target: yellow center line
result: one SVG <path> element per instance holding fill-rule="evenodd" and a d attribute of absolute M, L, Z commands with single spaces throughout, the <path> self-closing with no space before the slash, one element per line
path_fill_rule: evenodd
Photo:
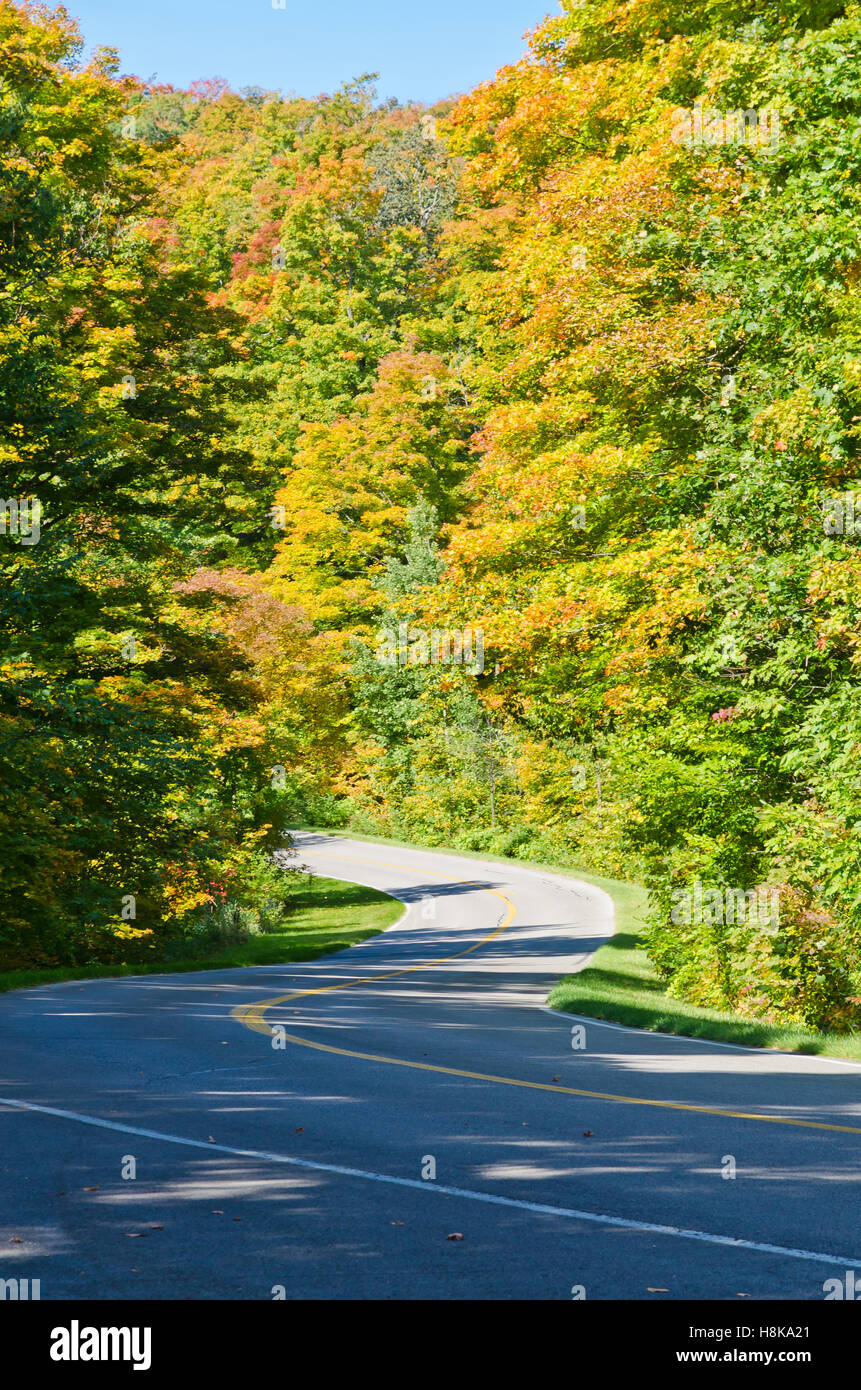
<path fill-rule="evenodd" d="M 350 1058 L 487 1082 L 625 1104 L 660 1108 L 730 1118 L 850 1134 L 861 1134 L 861 1128 L 754 1113 L 732 1111 L 721 1108 L 608 1093 L 481 1073 L 342 1048 L 309 1040 L 284 1031 L 280 1036 L 295 1045 Z M 461 880 L 421 867 L 325 854 L 318 851 L 310 851 L 317 856 L 390 868 L 402 868 L 478 888 L 502 899 L 508 906 L 508 914 L 500 926 L 467 949 L 449 956 L 383 974 L 273 997 L 251 1005 L 241 1005 L 232 1010 L 231 1016 L 253 1031 L 275 1037 L 272 1027 L 262 1016 L 275 1006 L 313 995 L 366 985 L 371 985 L 458 959 L 470 954 L 503 932 L 513 922 L 517 908 L 503 893 L 468 880 Z"/>
<path fill-rule="evenodd" d="M 232 1011 L 232 1016 L 256 1031 L 266 1033 L 269 1026 L 262 1022 L 262 1013 L 275 1005 L 318 994 L 375 983 L 434 967 L 469 955 L 502 933 L 511 923 L 516 915 L 516 907 L 505 894 L 473 881 L 453 879 L 448 875 L 438 873 L 422 867 L 406 865 L 396 865 L 386 862 L 330 855 L 317 851 L 310 851 L 316 856 L 336 859 L 342 862 L 371 864 L 388 868 L 397 867 L 443 879 L 447 881 L 477 887 L 500 898 L 507 906 L 508 912 L 500 926 L 466 949 L 451 955 L 379 975 L 279 996 L 250 1006 L 240 1006 Z"/>

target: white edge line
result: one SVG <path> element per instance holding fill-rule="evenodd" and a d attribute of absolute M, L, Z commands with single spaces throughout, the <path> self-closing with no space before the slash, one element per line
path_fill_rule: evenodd
<path fill-rule="evenodd" d="M 558 1019 L 571 1019 L 644 1038 L 651 1038 L 679 1042 L 693 1043 L 703 1046 L 743 1051 L 762 1058 L 770 1056 L 796 1058 L 861 1070 L 861 1063 L 783 1049 L 761 1048 L 750 1045 L 732 1044 L 715 1040 L 609 1023 L 586 1015 L 581 1015 L 558 1009 L 545 1003 L 525 1005 L 548 1013 Z M 552 873 L 521 864 L 511 865 L 500 863 L 494 867 L 514 869 L 514 876 L 537 876 L 564 890 L 576 886 L 597 895 L 605 911 L 609 903 L 612 930 L 605 940 L 611 940 L 615 932 L 616 905 L 611 895 L 605 890 L 573 876 Z M 401 848 L 409 852 L 455 859 L 459 858 L 456 853 L 439 852 L 416 847 L 414 852 L 409 846 L 381 846 L 391 848 Z M 335 845 L 361 846 L 369 842 L 351 841 L 348 837 L 326 836 Z M 465 861 L 485 869 L 492 866 L 492 861 Z M 594 951 L 586 955 L 581 970 L 587 968 Z M 385 930 L 389 931 L 403 922 L 403 918 Z M 305 848 L 305 854 L 313 855 L 316 851 Z M 322 832 L 295 832 L 299 834 L 318 834 Z M 392 867 L 407 868 L 401 864 L 393 863 Z M 407 906 L 408 913 L 413 904 Z M 356 880 L 340 880 L 350 882 Z"/>
<path fill-rule="evenodd" d="M 581 1015 L 558 1009 L 544 1003 L 524 1005 L 546 1012 L 560 1020 L 571 1019 L 644 1038 L 649 1038 L 743 1051 L 759 1057 L 781 1057 L 796 1058 L 861 1070 L 861 1063 L 783 1049 L 761 1048 L 750 1045 L 732 1044 L 720 1041 L 609 1023 L 587 1015 Z M 510 866 L 501 862 L 497 868 L 513 868 L 515 876 L 524 875 L 542 877 L 545 882 L 550 881 L 554 887 L 570 889 L 573 885 L 590 890 L 604 900 L 603 906 L 610 905 L 610 917 L 614 929 L 606 939 L 610 941 L 615 933 L 615 902 L 607 891 L 574 876 L 558 875 L 520 864 Z M 327 837 L 336 844 L 361 845 L 368 842 L 350 840 L 346 837 Z M 414 853 L 432 855 L 438 852 L 415 847 Z M 491 861 L 465 861 L 486 869 Z M 458 859 L 457 853 L 439 852 L 440 857 Z M 596 952 L 587 954 L 581 969 L 588 968 L 588 962 Z M 408 866 L 395 863 L 391 867 L 404 868 Z M 409 847 L 387 846 L 391 848 L 402 848 L 410 852 Z M 306 854 L 314 854 L 315 850 L 305 849 Z M 405 919 L 401 918 L 392 926 L 397 926 Z M 296 832 L 301 833 L 317 833 L 321 832 Z"/>
<path fill-rule="evenodd" d="M 861 1259 L 779 1246 L 705 1232 L 543 1204 L 465 1189 L 303 1159 L 264 1151 L 248 1150 L 126 1125 L 51 1107 L 0 1097 L 0 1104 L 15 1109 L 50 1115 L 74 1122 L 163 1142 L 254 1159 L 424 1191 L 432 1190 L 444 1195 L 546 1215 L 550 1215 L 614 1227 L 838 1266 L 861 1268 Z M 763 1049 L 629 1027 L 555 1009 L 546 1004 L 530 1005 L 561 1020 L 575 1018 L 589 1024 L 635 1035 L 744 1051 L 760 1056 L 769 1054 L 800 1058 L 807 1055 L 774 1049 Z M 839 1059 L 810 1057 L 815 1061 L 858 1068 L 859 1064 Z M 401 926 L 415 905 L 408 902 L 401 917 L 385 931 Z M 587 883 L 578 884 L 609 900 L 615 909 L 609 894 Z M 115 977 L 128 981 L 164 978 L 154 975 Z M 53 987 L 91 983 L 92 981 L 57 982 Z M 187 972 L 214 976 L 217 971 Z M 250 970 L 271 970 L 272 966 L 259 966 Z M 530 872 L 527 866 L 519 866 L 522 874 Z M 394 893 L 385 893 L 392 898 L 402 902 Z"/>
<path fill-rule="evenodd" d="M 532 1006 L 561 1019 L 575 1019 L 579 1022 L 635 1035 L 643 1039 L 650 1039 L 698 1044 L 707 1047 L 715 1047 L 743 1051 L 760 1058 L 781 1057 L 796 1059 L 822 1064 L 839 1065 L 861 1070 L 861 1064 L 850 1060 L 824 1057 L 811 1053 L 802 1053 L 786 1049 L 760 1048 L 750 1045 L 732 1044 L 720 1041 L 611 1023 L 586 1015 L 581 1015 L 555 1008 L 546 1004 Z"/>
<path fill-rule="evenodd" d="M 558 1020 L 572 1019 L 599 1027 L 634 1035 L 642 1039 L 651 1039 L 692 1044 L 742 1051 L 758 1057 L 778 1057 L 797 1058 L 821 1064 L 838 1065 L 861 1071 L 861 1063 L 783 1049 L 761 1048 L 750 1045 L 732 1044 L 721 1041 L 611 1023 L 586 1015 L 581 1015 L 555 1008 L 545 1003 L 523 1005 L 548 1013 Z M 222 973 L 221 969 L 180 972 L 167 972 L 138 975 L 98 977 L 48 983 L 26 987 L 9 993 L 21 995 L 40 990 L 56 990 L 90 985 L 101 981 L 116 980 L 130 983 L 134 982 L 163 979 L 171 977 L 181 981 L 198 977 L 213 978 Z M 385 889 L 375 889 L 398 901 L 403 902 L 405 910 L 401 917 L 377 935 L 382 936 L 403 926 L 407 918 L 417 905 L 413 900 L 407 902 Z M 566 885 L 565 876 L 559 875 L 553 885 L 564 888 L 570 884 L 576 884 L 599 894 L 610 902 L 615 921 L 615 904 L 607 891 L 572 877 Z M 279 968 L 271 965 L 238 967 L 250 975 Z M 540 874 L 542 871 L 523 865 L 513 866 L 523 874 Z M 338 952 L 322 959 L 332 959 L 355 948 L 349 946 L 345 952 Z M 585 958 L 581 969 L 587 968 L 593 952 Z M 414 852 L 420 854 L 436 853 L 416 847 Z M 235 971 L 237 967 L 224 966 L 223 972 Z M 354 883 L 358 880 L 345 878 L 338 881 Z M 367 842 L 361 841 L 347 842 L 361 846 Z M 285 962 L 284 964 L 307 964 L 309 962 Z M 455 853 L 441 857 L 458 858 Z M 339 837 L 331 836 L 331 840 L 337 841 Z M 392 867 L 405 868 L 394 863 Z M 305 852 L 313 855 L 313 849 Z M 501 863 L 498 867 L 509 867 Z"/>
<path fill-rule="evenodd" d="M 96 1127 L 159 1141 L 233 1156 L 282 1164 L 305 1169 L 445 1195 L 540 1214 L 560 1217 L 662 1236 L 668 1236 L 847 1268 L 861 1268 L 861 1258 L 791 1248 L 706 1232 L 538 1203 L 460 1188 L 262 1151 L 243 1149 L 136 1127 L 47 1106 L 0 1097 L 0 1106 L 44 1114 Z"/>

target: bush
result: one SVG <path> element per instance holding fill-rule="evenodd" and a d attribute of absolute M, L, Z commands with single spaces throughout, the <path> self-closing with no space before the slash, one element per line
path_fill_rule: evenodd
<path fill-rule="evenodd" d="M 258 912 L 233 900 L 229 900 L 213 907 L 184 930 L 181 940 L 183 946 L 196 949 L 243 945 L 252 937 L 261 934 L 260 918 Z"/>
<path fill-rule="evenodd" d="M 649 956 L 668 985 L 667 993 L 701 1006 L 734 1011 L 741 1016 L 835 1032 L 848 1032 L 861 1022 L 858 992 L 858 944 L 830 912 L 797 886 L 765 887 L 765 895 L 775 892 L 780 914 L 773 924 L 700 920 L 673 921 L 666 889 L 652 889 L 646 944 Z M 701 885 L 703 894 L 715 889 L 724 895 L 726 884 L 714 882 Z"/>

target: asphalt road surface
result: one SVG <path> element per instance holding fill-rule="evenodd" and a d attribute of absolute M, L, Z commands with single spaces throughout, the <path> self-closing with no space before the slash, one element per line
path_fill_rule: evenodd
<path fill-rule="evenodd" d="M 351 950 L 307 964 L 81 982 L 0 995 L 0 1278 L 40 1279 L 41 1299 L 555 1299 L 824 1299 L 824 1282 L 861 1267 L 861 1067 L 649 1034 L 555 1013 L 543 1004 L 557 978 L 580 967 L 612 929 L 612 903 L 601 891 L 566 877 L 444 854 L 306 834 L 297 837 L 302 858 L 320 874 L 382 888 L 406 903 L 406 915 L 390 930 Z"/>

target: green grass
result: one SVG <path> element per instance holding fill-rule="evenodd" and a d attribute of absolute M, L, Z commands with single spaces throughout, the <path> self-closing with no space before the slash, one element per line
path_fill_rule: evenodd
<path fill-rule="evenodd" d="M 616 934 L 593 955 L 589 967 L 560 981 L 549 995 L 548 1004 L 562 1011 L 655 1032 L 700 1038 L 763 1048 L 861 1061 L 861 1034 L 827 1034 L 795 1025 L 769 1024 L 698 1006 L 670 997 L 640 943 L 647 892 L 638 884 L 602 877 L 570 867 L 450 849 L 444 846 L 427 846 L 441 852 L 492 862 L 517 864 L 579 879 L 605 890 L 614 901 Z M 408 847 L 404 841 L 303 825 L 303 829 L 375 843 Z"/>
<path fill-rule="evenodd" d="M 290 914 L 285 931 L 253 937 L 244 945 L 223 948 L 200 957 L 152 961 L 146 964 L 63 967 L 0 972 L 0 992 L 63 981 L 186 972 L 307 961 L 351 946 L 381 932 L 400 918 L 404 910 L 402 903 L 371 888 L 329 879 L 316 877 L 289 892 Z"/>

